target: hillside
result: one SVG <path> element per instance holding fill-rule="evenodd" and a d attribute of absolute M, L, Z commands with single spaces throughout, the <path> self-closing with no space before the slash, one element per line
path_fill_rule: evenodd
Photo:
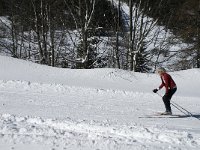
<path fill-rule="evenodd" d="M 157 66 L 164 66 L 171 70 L 183 70 L 193 68 L 198 68 L 198 48 L 194 48 L 194 43 L 188 43 L 178 36 L 169 28 L 163 23 L 156 18 L 156 16 L 148 15 L 142 5 L 138 5 L 135 2 L 132 7 L 129 7 L 128 4 L 123 2 L 119 5 L 118 0 L 112 0 L 80 1 L 76 0 L 72 1 L 63 1 L 59 0 L 55 2 L 46 0 L 38 2 L 36 1 L 31 2 L 23 0 L 10 2 L 5 0 L 1 0 L 2 8 L 0 14 L 0 53 L 5 55 L 23 59 L 50 66 L 78 69 L 82 68 L 86 69 L 93 68 L 119 68 L 125 70 L 133 70 L 136 72 L 153 72 Z M 154 7 L 151 9 L 147 7 L 147 10 L 151 10 L 160 11 L 161 8 Z M 150 7 L 148 1 L 142 1 Z M 157 6 L 156 4 L 152 2 L 153 6 Z M 164 0 L 162 6 L 165 6 Z M 133 11 L 130 14 L 130 8 Z M 132 19 L 132 25 L 129 23 Z M 49 13 L 46 8 L 50 11 Z"/>
<path fill-rule="evenodd" d="M 11 149 L 21 150 L 26 149 L 52 150 L 71 149 L 97 149 L 108 150 L 119 149 L 123 150 L 134 149 L 146 149 L 150 150 L 171 149 L 192 149 L 196 150 L 200 148 L 200 133 L 199 126 L 200 120 L 199 104 L 200 93 L 198 89 L 200 84 L 200 70 L 196 69 L 174 72 L 170 72 L 178 86 L 178 91 L 173 98 L 173 102 L 179 105 L 188 111 L 184 113 L 172 106 L 174 116 L 166 117 L 152 116 L 156 112 L 164 111 L 164 106 L 159 95 L 152 93 L 152 89 L 158 87 L 160 83 L 159 77 L 155 74 L 145 74 L 119 70 L 120 69 L 92 69 L 88 70 L 84 69 L 60 69 L 37 64 L 4 56 L 0 56 L 0 145 L 0 149 L 6 150 Z M 159 93 L 163 94 L 164 90 Z"/>

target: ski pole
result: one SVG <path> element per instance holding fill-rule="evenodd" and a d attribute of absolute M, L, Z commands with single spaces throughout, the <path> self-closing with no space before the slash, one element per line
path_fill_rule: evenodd
<path fill-rule="evenodd" d="M 200 120 L 200 118 L 197 117 L 187 110 L 178 104 L 174 102 L 173 101 L 174 104 L 182 109 L 188 113 L 189 116 L 190 114 L 190 116 L 195 118 L 199 120 Z"/>
<path fill-rule="evenodd" d="M 182 111 L 180 107 L 179 109 L 179 107 L 174 105 L 172 102 L 170 102 L 172 105 L 173 106 L 178 110 L 184 114 L 187 115 L 189 114 L 187 114 L 183 111 L 184 109 Z M 158 96 L 163 97 L 158 93 L 155 94 L 160 95 Z"/>
<path fill-rule="evenodd" d="M 190 112 L 178 104 L 174 102 L 170 102 L 172 105 L 173 106 L 180 111 L 186 115 L 189 115 L 192 117 L 196 118 L 196 119 L 200 120 L 200 118 L 199 118 L 195 116 Z M 157 94 L 161 97 L 162 97 L 158 92 Z M 182 110 L 181 111 L 181 109 L 182 109 Z M 185 111 L 185 112 L 184 113 L 184 111 Z M 187 114 L 186 113 L 187 111 Z"/>
<path fill-rule="evenodd" d="M 186 115 L 188 115 L 188 114 L 175 105 L 171 102 L 172 107 L 173 106 L 181 112 Z M 190 114 L 190 116 L 191 116 L 191 115 Z"/>

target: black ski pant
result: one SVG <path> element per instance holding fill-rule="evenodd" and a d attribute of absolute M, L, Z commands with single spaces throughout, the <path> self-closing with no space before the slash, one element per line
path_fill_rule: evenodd
<path fill-rule="evenodd" d="M 170 101 L 174 93 L 176 92 L 177 88 L 172 88 L 174 89 L 170 89 L 167 95 L 166 93 L 162 98 L 165 105 L 166 111 L 170 111 L 171 113 L 171 110 Z"/>

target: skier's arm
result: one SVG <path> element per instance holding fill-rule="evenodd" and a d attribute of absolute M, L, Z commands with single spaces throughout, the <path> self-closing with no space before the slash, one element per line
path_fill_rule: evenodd
<path fill-rule="evenodd" d="M 162 79 L 161 77 L 162 82 L 158 89 L 158 90 L 162 89 L 165 84 Z"/>
<path fill-rule="evenodd" d="M 159 88 L 159 90 L 163 88 L 164 84 L 163 82 L 159 87 L 158 90 Z"/>
<path fill-rule="evenodd" d="M 165 94 L 167 95 L 169 91 L 169 87 L 168 89 L 169 85 L 169 76 L 165 75 L 163 76 L 164 84 L 164 85 L 166 89 L 166 93 Z"/>

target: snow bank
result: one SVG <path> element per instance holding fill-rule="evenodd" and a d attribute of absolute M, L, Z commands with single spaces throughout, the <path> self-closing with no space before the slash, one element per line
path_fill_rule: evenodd
<path fill-rule="evenodd" d="M 151 93 L 153 88 L 159 87 L 160 83 L 159 75 L 153 74 L 137 73 L 133 72 L 120 70 L 116 69 L 92 69 L 88 70 L 80 69 L 67 69 L 55 68 L 47 66 L 37 64 L 26 61 L 3 56 L 0 56 L 0 63 L 1 67 L 0 74 L 0 79 L 5 81 L 12 80 L 18 80 L 23 81 L 40 83 L 57 84 L 73 86 L 92 88 L 103 89 L 110 89 L 130 91 L 144 92 Z M 200 92 L 195 89 L 199 89 L 200 81 L 198 79 L 200 76 L 200 69 L 189 69 L 191 70 L 175 72 L 169 72 L 173 77 L 177 83 L 178 89 L 177 95 L 182 95 L 187 96 L 198 97 L 200 96 Z"/>
<path fill-rule="evenodd" d="M 200 94 L 198 89 L 200 84 L 200 69 L 194 69 L 176 72 L 170 72 L 178 86 L 178 91 L 173 98 L 171 102 L 175 102 L 192 114 L 183 113 L 174 107 L 172 108 L 174 116 L 165 117 L 152 115 L 156 112 L 165 110 L 161 97 L 156 94 L 152 93 L 152 89 L 158 87 L 161 82 L 158 75 L 137 73 L 115 69 L 105 69 L 75 70 L 55 68 L 37 64 L 0 55 L 0 149 L 6 150 L 11 149 L 25 150 L 28 149 L 49 149 L 53 150 L 74 149 L 96 149 L 109 150 L 118 149 L 122 150 L 135 149 L 162 150 L 171 149 L 200 149 L 200 135 L 199 122 L 200 124 L 199 100 Z M 158 94 L 163 95 L 164 90 Z"/>

